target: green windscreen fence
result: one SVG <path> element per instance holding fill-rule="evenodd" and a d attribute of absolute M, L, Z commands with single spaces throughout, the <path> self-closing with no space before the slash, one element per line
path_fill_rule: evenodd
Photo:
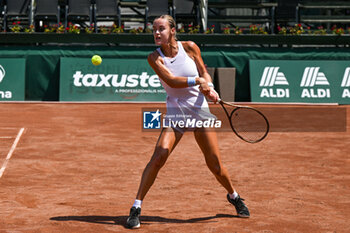
<path fill-rule="evenodd" d="M 149 75 L 148 81 L 153 74 L 147 63 L 147 57 L 155 48 L 154 46 L 136 47 L 110 46 L 64 46 L 60 47 L 56 46 L 14 46 L 6 47 L 0 47 L 0 59 L 17 58 L 25 59 L 25 100 L 33 100 L 56 101 L 60 100 L 60 94 L 66 94 L 70 91 L 79 92 L 87 91 L 83 89 L 75 88 L 72 83 L 74 73 L 69 74 L 62 76 L 61 72 L 65 72 L 67 70 L 62 70 L 61 63 L 64 63 L 64 59 L 77 59 L 71 61 L 73 65 L 79 61 L 87 61 L 83 65 L 88 71 L 81 70 L 82 75 L 90 74 L 115 75 L 137 75 L 140 77 L 144 72 L 148 73 L 144 77 Z M 251 101 L 250 70 L 249 60 L 304 61 L 350 61 L 350 48 L 257 48 L 220 47 L 207 47 L 203 46 L 201 49 L 204 62 L 208 67 L 236 67 L 236 74 L 235 101 Z M 103 61 L 102 65 L 106 61 L 112 71 L 92 72 L 88 70 L 99 69 L 91 64 L 88 60 L 95 54 L 101 55 Z M 119 63 L 124 63 L 129 60 L 130 64 L 127 71 L 117 69 Z M 102 93 L 97 97 L 93 95 L 87 97 L 92 101 L 102 101 Z M 60 88 L 60 77 L 71 81 Z M 299 80 L 301 78 L 294 76 L 287 77 L 288 82 L 294 83 L 293 79 Z M 321 71 L 325 74 L 329 82 L 332 83 L 333 76 L 329 76 L 326 72 Z M 133 91 L 129 91 L 125 88 L 124 92 L 131 92 L 124 94 L 132 95 L 130 94 L 138 88 L 132 87 Z M 91 92 L 101 92 L 100 88 L 93 88 Z M 108 91 L 115 93 L 116 88 L 112 88 Z M 135 101 L 141 101 L 143 94 Z M 144 101 L 154 101 L 146 98 Z M 65 88 L 74 88 L 70 90 L 65 90 Z M 72 70 L 73 73 L 80 70 Z M 135 79 L 135 77 L 129 77 L 129 79 Z M 130 100 L 121 98 L 125 101 Z M 109 99 L 113 101 L 118 99 Z M 334 95 L 332 90 L 331 96 Z M 97 85 L 100 81 L 96 81 Z M 138 92 L 142 92 L 140 88 Z M 144 91 L 145 96 L 147 91 Z"/>

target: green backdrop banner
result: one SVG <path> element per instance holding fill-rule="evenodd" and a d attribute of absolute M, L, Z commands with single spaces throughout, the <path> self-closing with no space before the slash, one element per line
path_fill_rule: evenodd
<path fill-rule="evenodd" d="M 138 59 L 147 61 L 147 56 L 156 48 L 153 46 L 136 46 L 134 47 L 126 46 L 25 46 L 0 46 L 0 58 L 26 58 L 25 75 L 25 100 L 34 100 L 55 101 L 59 100 L 60 68 L 60 58 L 68 58 L 89 59 L 95 54 L 100 55 L 104 61 L 107 59 Z M 261 48 L 253 47 L 249 48 L 233 47 L 218 47 L 202 46 L 200 45 L 204 62 L 209 67 L 236 67 L 236 80 L 235 97 L 236 101 L 251 101 L 250 91 L 249 68 L 249 60 L 301 60 L 305 61 L 320 60 L 335 60 L 350 61 L 350 48 L 343 47 L 339 48 L 289 48 L 285 47 L 281 48 Z"/>
<path fill-rule="evenodd" d="M 311 61 L 299 60 L 294 61 L 286 60 L 250 60 L 250 73 L 251 97 L 253 102 L 284 102 L 317 103 L 333 103 L 350 104 L 350 61 L 325 61 L 315 60 Z"/>
<path fill-rule="evenodd" d="M 11 58 L 9 59 L 0 59 L 0 101 L 23 101 L 25 98 L 24 89 L 25 91 L 25 59 L 19 58 Z"/>
<path fill-rule="evenodd" d="M 165 90 L 163 89 L 158 77 L 148 64 L 147 59 L 103 59 L 102 65 L 93 66 L 90 59 L 66 58 L 62 58 L 60 69 L 60 100 L 63 101 L 165 101 L 166 95 Z"/>

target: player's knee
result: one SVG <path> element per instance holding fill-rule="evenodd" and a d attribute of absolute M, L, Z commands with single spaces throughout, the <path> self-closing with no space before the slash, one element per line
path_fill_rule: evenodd
<path fill-rule="evenodd" d="M 222 166 L 219 164 L 208 164 L 208 166 L 211 172 L 216 176 L 223 176 L 223 172 L 224 174 Z"/>
<path fill-rule="evenodd" d="M 211 172 L 216 176 L 223 176 L 224 174 L 224 169 L 222 165 L 218 159 L 207 159 L 206 162 L 207 165 Z M 217 158 L 217 157 L 218 156 L 214 156 L 210 157 L 212 158 L 216 157 Z"/>
<path fill-rule="evenodd" d="M 162 159 L 158 157 L 155 158 L 150 161 L 150 165 L 155 169 L 159 170 L 164 164 L 164 163 L 163 159 Z"/>
<path fill-rule="evenodd" d="M 152 157 L 151 161 L 150 162 L 150 166 L 154 167 L 156 169 L 160 169 L 165 163 L 169 154 L 169 151 L 167 149 L 161 148 L 159 149 L 157 149 Z"/>

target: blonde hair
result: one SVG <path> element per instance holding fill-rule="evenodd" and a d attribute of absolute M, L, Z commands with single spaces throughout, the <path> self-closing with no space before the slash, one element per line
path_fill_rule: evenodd
<path fill-rule="evenodd" d="M 168 23 L 171 29 L 174 28 L 175 28 L 175 33 L 174 37 L 176 41 L 177 40 L 176 33 L 176 23 L 173 17 L 169 15 L 162 15 L 158 17 L 154 20 L 154 21 L 158 19 L 163 19 L 167 20 Z"/>

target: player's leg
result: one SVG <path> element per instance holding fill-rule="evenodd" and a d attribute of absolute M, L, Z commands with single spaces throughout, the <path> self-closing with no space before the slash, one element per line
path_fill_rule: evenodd
<path fill-rule="evenodd" d="M 153 155 L 147 165 L 145 169 L 144 169 L 136 199 L 143 200 L 148 191 L 152 185 L 159 171 L 163 166 L 167 160 L 168 157 L 180 140 L 183 134 L 171 128 L 165 128 L 162 132 L 159 138 L 154 151 Z"/>
<path fill-rule="evenodd" d="M 203 129 L 194 131 L 195 138 L 200 148 L 204 155 L 207 166 L 214 175 L 219 182 L 229 193 L 233 193 L 234 189 L 230 180 L 229 175 L 227 169 L 223 165 L 220 158 L 220 154 L 217 140 L 216 131 L 210 131 Z"/>
<path fill-rule="evenodd" d="M 205 157 L 205 160 L 208 167 L 222 186 L 228 191 L 227 198 L 230 203 L 234 205 L 239 216 L 244 217 L 249 217 L 249 213 L 248 209 L 240 197 L 234 189 L 230 180 L 229 175 L 227 169 L 223 165 L 221 161 L 219 148 L 217 138 L 216 132 L 211 130 L 201 129 L 194 132 L 196 140 L 199 146 Z"/>
<path fill-rule="evenodd" d="M 167 128 L 162 130 L 158 140 L 153 154 L 150 160 L 144 169 L 139 187 L 133 207 L 131 208 L 129 217 L 127 220 L 127 227 L 132 228 L 140 228 L 140 223 L 139 218 L 141 211 L 141 205 L 142 201 L 152 185 L 153 185 L 159 171 L 163 166 L 167 160 L 168 157 L 180 140 L 183 134 L 171 128 Z"/>

